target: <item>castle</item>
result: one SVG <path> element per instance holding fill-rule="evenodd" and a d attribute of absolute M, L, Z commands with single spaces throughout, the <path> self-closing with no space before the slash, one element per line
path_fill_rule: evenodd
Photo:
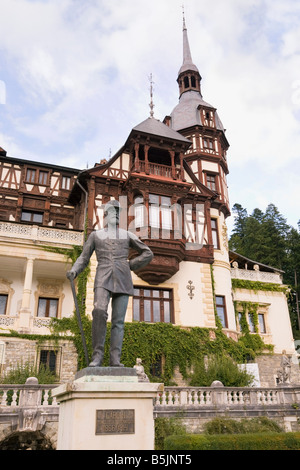
<path fill-rule="evenodd" d="M 0 332 L 0 366 L 3 374 L 23 361 L 49 365 L 62 382 L 72 379 L 77 367 L 76 351 L 72 342 L 62 340 L 58 345 L 36 339 L 48 334 L 51 318 L 63 318 L 73 315 L 74 304 L 70 285 L 65 273 L 70 267 L 62 253 L 56 248 L 70 249 L 75 245 L 83 246 L 85 235 L 103 227 L 103 207 L 110 199 L 118 199 L 122 207 L 121 226 L 134 232 L 149 245 L 155 256 L 148 266 L 133 274 L 134 294 L 130 301 L 126 318 L 126 322 L 170 323 L 186 328 L 197 327 L 210 329 L 212 336 L 219 323 L 226 335 L 236 341 L 242 333 L 242 317 L 251 332 L 259 334 L 266 345 L 273 345 L 273 354 L 256 360 L 259 382 L 263 386 L 274 386 L 278 379 L 277 372 L 283 353 L 291 357 L 293 381 L 299 380 L 297 358 L 292 333 L 286 296 L 286 287 L 282 283 L 282 272 L 229 251 L 226 222 L 230 209 L 227 182 L 229 145 L 224 128 L 216 108 L 203 99 L 200 73 L 192 58 L 185 21 L 183 27 L 183 61 L 178 73 L 179 101 L 171 112 L 162 122 L 154 117 L 152 101 L 150 116 L 133 128 L 121 149 L 107 161 L 103 160 L 90 168 L 83 170 L 11 157 L 0 146 Z M 93 279 L 97 261 L 93 257 L 87 286 L 86 313 L 90 316 L 93 308 Z M 13 330 L 20 335 L 9 334 Z"/>

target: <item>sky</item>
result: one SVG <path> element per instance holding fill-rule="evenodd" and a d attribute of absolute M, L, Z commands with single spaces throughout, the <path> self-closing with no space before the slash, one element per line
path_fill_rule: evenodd
<path fill-rule="evenodd" d="M 153 75 L 154 117 L 162 121 L 179 102 L 178 85 L 176 81 L 182 61 L 182 7 L 183 3 L 192 57 L 201 74 L 203 99 L 215 107 L 223 123 L 230 146 L 227 156 L 229 168 L 228 182 L 231 207 L 238 202 L 250 213 L 257 207 L 264 211 L 270 203 L 274 204 L 290 225 L 296 228 L 299 219 L 300 147 L 300 2 L 296 0 L 137 0 L 0 0 L 0 144 L 10 156 L 82 169 L 113 156 L 124 144 L 132 128 L 149 117 L 150 89 L 149 76 Z M 230 234 L 234 220 L 232 216 L 227 220 Z"/>

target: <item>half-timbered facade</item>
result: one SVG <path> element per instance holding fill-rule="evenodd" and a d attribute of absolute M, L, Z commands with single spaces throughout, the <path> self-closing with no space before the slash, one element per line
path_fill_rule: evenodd
<path fill-rule="evenodd" d="M 131 130 L 122 148 L 108 161 L 104 160 L 83 171 L 10 157 L 0 147 L 0 328 L 5 331 L 15 330 L 21 333 L 42 334 L 49 332 L 48 325 L 51 317 L 63 318 L 72 314 L 74 307 L 69 283 L 65 276 L 68 266 L 65 257 L 56 250 L 83 244 L 85 228 L 88 234 L 103 227 L 103 208 L 110 199 L 118 199 L 122 207 L 120 224 L 122 228 L 133 231 L 151 247 L 154 257 L 150 264 L 133 274 L 134 294 L 129 303 L 126 321 L 165 322 L 186 327 L 216 328 L 218 317 L 227 336 L 237 339 L 242 330 L 239 320 L 244 305 L 256 305 L 260 325 L 257 331 L 268 344 L 273 344 L 275 354 L 287 353 L 296 356 L 286 301 L 280 271 L 245 259 L 228 251 L 226 220 L 230 212 L 227 182 L 228 167 L 227 156 L 229 144 L 216 108 L 203 100 L 200 74 L 192 59 L 185 24 L 183 31 L 183 63 L 178 74 L 179 102 L 162 122 L 154 117 L 152 110 L 150 116 Z M 34 354 L 31 348 L 27 359 L 51 363 L 63 381 L 69 378 L 63 366 L 69 353 L 61 347 L 59 356 L 51 354 L 52 348 L 37 348 Z M 263 289 L 257 292 L 246 290 L 232 279 L 245 279 L 274 284 L 281 288 L 270 291 Z M 15 364 L 20 357 L 9 354 L 11 344 L 0 340 L 0 362 L 5 370 Z M 93 279 L 97 262 L 92 256 L 90 277 L 87 288 L 86 311 L 91 314 L 93 307 Z M 252 308 L 245 314 L 251 329 Z"/>

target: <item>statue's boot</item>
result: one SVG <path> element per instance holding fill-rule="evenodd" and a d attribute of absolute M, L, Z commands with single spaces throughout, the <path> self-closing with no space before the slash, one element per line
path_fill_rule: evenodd
<path fill-rule="evenodd" d="M 124 327 L 123 314 L 121 319 L 119 321 L 115 321 L 112 325 L 111 331 L 110 348 L 110 366 L 113 367 L 124 367 L 124 365 L 120 363 L 121 354 L 122 350 L 122 346 L 124 333 Z"/>
<path fill-rule="evenodd" d="M 102 363 L 104 355 L 104 350 L 106 333 L 107 325 L 107 319 L 108 315 L 106 311 L 95 308 L 92 313 L 93 318 L 92 325 L 92 344 L 93 350 L 92 359 L 88 367 L 100 367 Z"/>

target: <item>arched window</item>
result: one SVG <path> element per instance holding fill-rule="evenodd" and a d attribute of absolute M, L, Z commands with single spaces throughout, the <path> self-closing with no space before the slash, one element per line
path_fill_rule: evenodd
<path fill-rule="evenodd" d="M 194 76 L 192 76 L 191 79 L 191 86 L 195 88 L 196 86 L 196 80 Z"/>
<path fill-rule="evenodd" d="M 189 77 L 185 76 L 187 77 L 184 77 L 184 86 L 185 88 L 189 88 L 190 84 L 189 83 Z"/>

